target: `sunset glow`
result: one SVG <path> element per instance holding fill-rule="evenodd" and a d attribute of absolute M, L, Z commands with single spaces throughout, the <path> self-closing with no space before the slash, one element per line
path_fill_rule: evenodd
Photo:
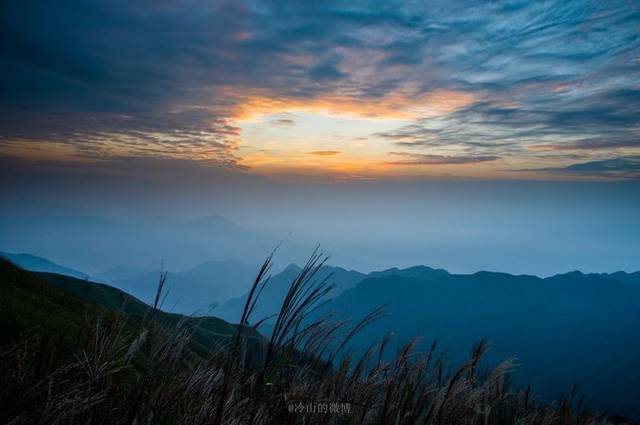
<path fill-rule="evenodd" d="M 372 15 L 366 2 L 350 5 L 320 4 L 307 8 L 294 4 L 274 6 L 250 2 L 210 2 L 191 9 L 177 1 L 164 5 L 128 5 L 117 9 L 117 15 L 126 16 L 140 32 L 124 30 L 115 22 L 97 20 L 117 6 L 105 2 L 88 9 L 61 9 L 53 18 L 44 13 L 33 17 L 40 30 L 20 32 L 20 44 L 31 48 L 4 53 L 0 153 L 14 160 L 118 162 L 133 158 L 192 161 L 235 173 L 262 175 L 320 175 L 337 182 L 354 173 L 376 179 L 403 176 L 530 179 L 637 179 L 640 159 L 638 112 L 640 81 L 637 4 L 623 1 L 607 5 L 585 1 L 479 5 L 462 2 L 392 6 Z M 91 28 L 92 37 L 81 37 L 66 23 L 69 19 Z M 3 27 L 11 32 L 19 20 L 11 7 L 3 16 Z M 167 31 L 160 31 L 150 22 L 162 18 Z M 164 48 L 148 49 L 149 41 Z M 113 50 L 112 39 L 122 40 Z"/>
<path fill-rule="evenodd" d="M 400 424 L 640 425 L 640 249 L 640 0 L 0 0 L 0 369 L 7 371 L 2 418 L 10 424 L 341 425 Z"/>

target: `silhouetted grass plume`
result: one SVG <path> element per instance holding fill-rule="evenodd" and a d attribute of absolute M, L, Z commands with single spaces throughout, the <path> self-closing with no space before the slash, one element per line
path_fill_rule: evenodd
<path fill-rule="evenodd" d="M 529 389 L 517 390 L 509 386 L 509 371 L 515 366 L 511 359 L 490 370 L 482 366 L 481 360 L 489 345 L 483 340 L 474 346 L 467 362 L 452 370 L 434 343 L 427 352 L 415 352 L 415 340 L 406 344 L 392 361 L 382 361 L 389 344 L 389 338 L 373 344 L 363 356 L 354 360 L 344 350 L 352 336 L 383 312 L 378 309 L 353 326 L 314 314 L 326 294 L 332 289 L 331 278 L 316 280 L 314 275 L 327 259 L 315 252 L 291 284 L 268 338 L 260 336 L 257 330 L 263 320 L 252 321 L 252 313 L 265 286 L 269 284 L 270 256 L 260 269 L 251 289 L 238 326 L 233 334 L 220 336 L 217 343 L 202 349 L 202 338 L 194 344 L 199 328 L 188 316 L 176 321 L 160 320 L 159 306 L 166 276 L 161 278 L 154 304 L 141 318 L 127 314 L 126 306 L 115 312 L 104 309 L 86 317 L 74 332 L 59 335 L 40 332 L 35 326 L 2 346 L 0 353 L 1 399 L 0 422 L 14 424 L 210 424 L 218 425 L 245 424 L 461 424 L 585 425 L 611 423 L 606 418 L 588 413 L 574 396 L 549 405 L 540 404 Z M 16 285 L 21 277 L 14 272 L 2 285 Z"/>

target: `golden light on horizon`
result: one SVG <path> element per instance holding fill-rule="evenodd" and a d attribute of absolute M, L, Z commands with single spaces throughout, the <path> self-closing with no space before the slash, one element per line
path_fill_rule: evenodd
<path fill-rule="evenodd" d="M 451 112 L 472 104 L 476 99 L 474 95 L 469 93 L 441 89 L 414 95 L 396 93 L 373 99 L 343 95 L 326 95 L 308 98 L 287 98 L 275 97 L 263 92 L 258 91 L 244 95 L 242 102 L 235 106 L 234 121 L 239 122 L 258 121 L 265 116 L 286 113 L 309 113 L 332 116 L 352 118 L 365 118 L 373 120 L 410 120 L 423 117 L 435 116 Z"/>
<path fill-rule="evenodd" d="M 240 128 L 240 143 L 239 154 L 242 163 L 256 173 L 285 173 L 294 170 L 301 173 L 363 173 L 367 175 L 389 175 L 400 169 L 407 168 L 411 174 L 418 172 L 415 167 L 405 167 L 390 163 L 388 153 L 395 147 L 390 141 L 376 136 L 375 134 L 396 129 L 409 124 L 418 117 L 425 119 L 448 114 L 476 102 L 475 96 L 468 93 L 443 90 L 435 90 L 417 95 L 398 93 L 390 94 L 374 101 L 346 96 L 326 95 L 306 99 L 273 97 L 263 92 L 245 93 L 243 102 L 234 107 L 232 122 Z"/>

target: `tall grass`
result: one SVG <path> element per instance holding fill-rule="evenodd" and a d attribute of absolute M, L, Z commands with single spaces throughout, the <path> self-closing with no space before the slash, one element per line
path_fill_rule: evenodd
<path fill-rule="evenodd" d="M 313 314 L 331 288 L 330 279 L 316 280 L 315 275 L 326 259 L 315 252 L 290 287 L 269 337 L 264 339 L 259 349 L 250 347 L 248 340 L 255 337 L 261 320 L 252 321 L 252 313 L 265 286 L 269 284 L 270 258 L 263 264 L 251 289 L 236 334 L 223 343 L 212 347 L 207 356 L 196 355 L 189 347 L 194 329 L 182 323 L 170 329 L 152 320 L 162 294 L 163 277 L 153 306 L 143 321 L 134 324 L 123 314 L 112 322 L 89 321 L 73 347 L 62 348 L 51 335 L 31 335 L 14 345 L 4 347 L 0 353 L 1 399 L 0 422 L 11 424 L 248 424 L 440 424 L 444 425 L 537 424 L 579 425 L 608 423 L 606 419 L 586 412 L 577 401 L 566 399 L 547 405 L 540 403 L 528 389 L 516 390 L 510 387 L 508 376 L 514 362 L 507 360 L 490 371 L 480 365 L 488 344 L 483 340 L 473 347 L 468 361 L 454 369 L 450 368 L 434 343 L 427 352 L 416 352 L 416 340 L 405 345 L 392 361 L 382 361 L 390 339 L 385 338 L 356 360 L 343 351 L 352 336 L 382 313 L 379 309 L 350 328 L 343 322 L 334 322 L 331 317 Z"/>

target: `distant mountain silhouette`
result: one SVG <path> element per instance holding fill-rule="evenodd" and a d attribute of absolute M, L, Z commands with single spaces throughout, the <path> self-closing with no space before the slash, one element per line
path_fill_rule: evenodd
<path fill-rule="evenodd" d="M 235 296 L 243 294 L 250 286 L 258 270 L 258 266 L 246 264 L 242 262 L 233 260 L 209 261 L 188 270 L 176 272 L 168 270 L 166 285 L 168 292 L 163 304 L 164 309 L 184 314 L 192 314 L 199 315 L 208 314 L 213 308 Z M 98 274 L 97 278 L 148 302 L 153 299 L 161 273 L 160 269 L 151 271 L 125 267 L 117 267 Z M 214 309 L 213 313 L 218 314 Z"/>
<path fill-rule="evenodd" d="M 188 270 L 180 271 L 167 271 L 167 294 L 162 306 L 166 310 L 189 315 L 199 315 L 208 314 L 212 309 L 232 298 L 244 294 L 253 281 L 259 266 L 232 260 L 222 260 L 220 261 L 208 261 Z M 146 302 L 153 300 L 161 272 L 160 270 L 146 270 L 124 266 L 114 267 L 91 276 L 68 267 L 52 262 L 45 258 L 27 254 L 16 254 L 0 253 L 1 257 L 26 270 L 37 272 L 53 273 L 83 279 L 89 279 L 117 287 Z"/>
<path fill-rule="evenodd" d="M 18 266 L 26 270 L 37 272 L 41 272 L 56 273 L 81 279 L 85 279 L 89 278 L 89 275 L 73 269 L 55 263 L 47 259 L 33 255 L 24 253 L 18 254 L 0 253 L 0 257 L 5 259 Z"/>
<path fill-rule="evenodd" d="M 382 277 L 394 275 L 427 279 L 434 279 L 450 275 L 447 271 L 440 269 L 435 269 L 425 266 L 416 266 L 403 269 L 393 268 L 381 271 L 377 271 L 366 274 L 351 270 L 325 265 L 319 271 L 314 279 L 321 280 L 331 276 L 328 281 L 335 286 L 327 298 L 335 297 L 347 290 L 354 287 L 364 279 L 374 277 Z M 295 264 L 291 264 L 282 272 L 272 277 L 260 297 L 260 301 L 257 306 L 253 316 L 253 320 L 258 320 L 271 315 L 278 311 L 283 301 L 290 283 L 297 275 L 301 269 Z M 244 294 L 243 296 L 231 299 L 220 308 L 216 313 L 226 320 L 237 320 L 240 316 L 248 294 Z"/>
<path fill-rule="evenodd" d="M 466 357 L 472 343 L 483 336 L 493 341 L 488 361 L 497 361 L 514 355 L 520 364 L 515 374 L 516 383 L 531 383 L 536 391 L 551 399 L 563 391 L 569 392 L 576 381 L 590 408 L 610 409 L 627 416 L 640 418 L 640 390 L 637 385 L 640 373 L 640 273 L 586 274 L 572 272 L 543 279 L 533 276 L 486 272 L 479 272 L 471 275 L 425 274 L 434 278 L 422 278 L 413 268 L 372 274 L 353 288 L 342 293 L 327 304 L 322 311 L 332 311 L 338 319 L 357 320 L 377 307 L 388 303 L 388 314 L 368 327 L 354 339 L 350 347 L 357 353 L 363 353 L 371 343 L 390 333 L 396 343 L 405 342 L 416 336 L 422 336 L 421 347 L 426 348 L 436 339 L 454 363 Z"/>
<path fill-rule="evenodd" d="M 256 321 L 272 315 L 278 312 L 285 297 L 291 283 L 296 277 L 300 271 L 300 267 L 295 264 L 290 264 L 287 268 L 269 279 L 269 281 L 261 295 L 258 303 L 252 317 L 252 321 Z M 361 281 L 365 276 L 365 274 L 355 271 L 346 270 L 342 268 L 325 265 L 321 267 L 314 279 L 319 280 L 329 278 L 330 283 L 336 286 L 332 293 L 333 296 L 353 287 Z M 238 321 L 240 317 L 247 298 L 246 292 L 243 296 L 230 299 L 216 311 L 216 315 L 226 320 L 234 321 Z"/>
<path fill-rule="evenodd" d="M 633 291 L 640 295 L 640 271 L 632 273 L 628 273 L 621 271 L 609 274 L 605 273 L 599 274 L 602 278 L 614 280 L 622 283 L 626 285 Z"/>
<path fill-rule="evenodd" d="M 133 267 L 123 266 L 116 266 L 95 274 L 95 277 L 98 281 L 107 283 L 110 282 L 115 282 L 123 280 L 134 280 L 143 278 L 151 271 L 147 270 L 144 270 Z"/>
<path fill-rule="evenodd" d="M 429 280 L 441 278 L 449 275 L 448 271 L 441 269 L 434 269 L 430 267 L 422 265 L 402 269 L 392 268 L 381 271 L 372 272 L 366 276 L 369 278 L 373 278 L 391 276 L 409 277 Z"/>
<path fill-rule="evenodd" d="M 89 216 L 67 215 L 44 215 L 7 218 L 0 221 L 0 249 L 30 253 L 47 258 L 55 258 L 63 264 L 94 274 L 100 271 L 122 266 L 147 270 L 159 267 L 163 258 L 169 270 L 181 270 L 195 267 L 207 261 L 233 259 L 251 264 L 259 264 L 264 260 L 264 256 L 276 247 L 284 235 L 272 235 L 244 228 L 223 217 L 216 215 L 189 221 L 163 218 L 125 221 Z M 311 249 L 287 242 L 279 250 L 278 255 L 295 261 L 304 261 Z"/>

